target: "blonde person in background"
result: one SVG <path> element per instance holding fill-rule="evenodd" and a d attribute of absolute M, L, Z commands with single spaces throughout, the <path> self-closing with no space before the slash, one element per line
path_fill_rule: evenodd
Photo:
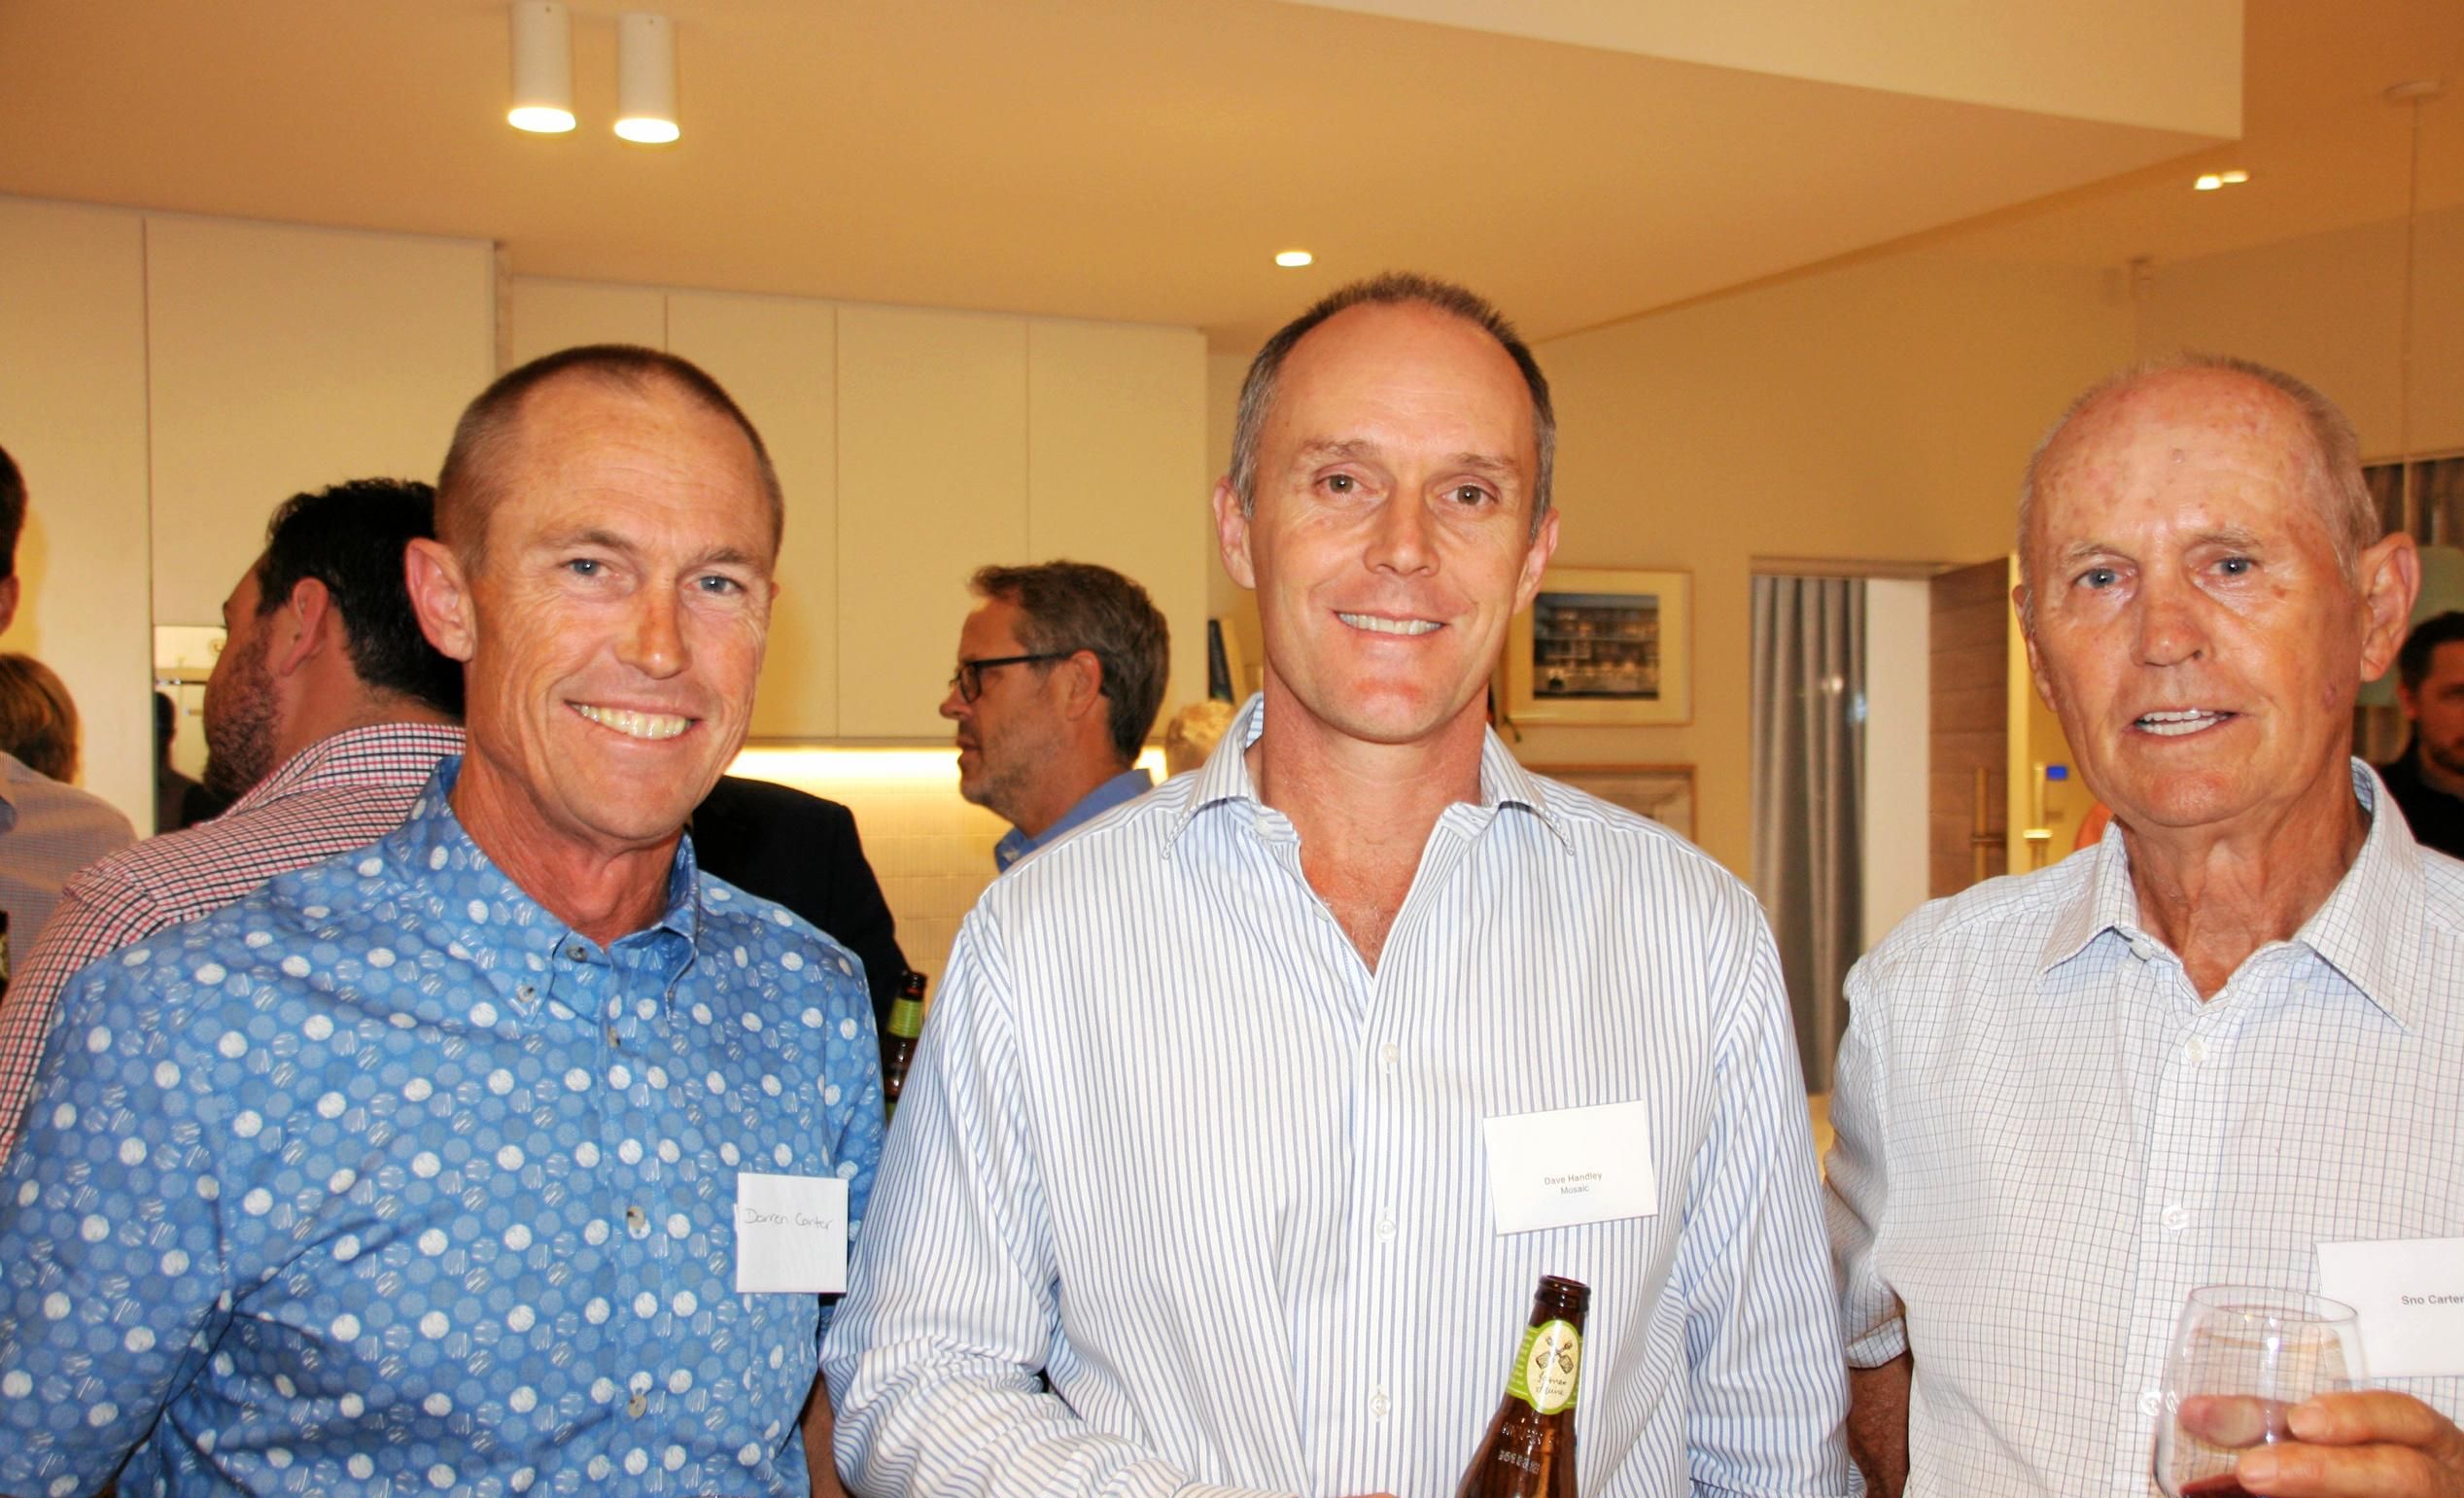
<path fill-rule="evenodd" d="M 1200 768 L 1232 722 L 1235 710 L 1231 703 L 1210 699 L 1179 709 L 1167 725 L 1163 744 L 1168 777 Z"/>
<path fill-rule="evenodd" d="M 101 799 L 75 786 L 81 760 L 80 717 L 65 685 L 52 671 L 28 655 L 0 653 L 0 908 L 8 913 L 12 949 L 23 953 L 46 923 L 67 878 L 83 866 L 133 843 L 135 834 L 126 818 Z"/>

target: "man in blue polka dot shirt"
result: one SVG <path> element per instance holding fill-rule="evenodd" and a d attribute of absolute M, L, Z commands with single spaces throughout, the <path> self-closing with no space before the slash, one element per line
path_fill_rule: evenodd
<path fill-rule="evenodd" d="M 876 1044 L 859 963 L 804 921 L 699 872 L 679 828 L 744 740 L 772 601 L 782 505 L 758 435 L 717 384 L 686 363 L 643 349 L 591 348 L 552 356 L 503 377 L 465 413 L 437 488 L 438 540 L 412 542 L 407 577 L 430 641 L 467 667 L 469 739 L 393 835 L 281 878 L 233 907 L 100 960 L 69 982 L 17 1152 L 0 1182 L 0 1492 L 67 1496 L 120 1478 L 124 1491 L 182 1493 L 806 1493 L 815 1480 L 797 1423 L 814 1381 L 823 1305 L 868 1195 L 883 1134 Z"/>

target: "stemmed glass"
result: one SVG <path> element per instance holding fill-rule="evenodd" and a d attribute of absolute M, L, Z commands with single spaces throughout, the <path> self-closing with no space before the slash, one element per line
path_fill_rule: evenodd
<path fill-rule="evenodd" d="M 2154 1445 L 2153 1476 L 2168 1498 L 2241 1498 L 2235 1468 L 2242 1448 L 2293 1439 L 2285 1422 L 2291 1408 L 2318 1394 L 2358 1387 L 2365 1376 L 2356 1313 L 2342 1303 L 2301 1293 L 2248 1286 L 2219 1285 L 2193 1290 L 2183 1307 L 2169 1355 Z"/>

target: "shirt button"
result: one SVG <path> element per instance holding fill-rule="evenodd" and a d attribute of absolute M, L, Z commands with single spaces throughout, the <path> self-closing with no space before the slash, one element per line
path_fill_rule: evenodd
<path fill-rule="evenodd" d="M 2185 1044 L 2183 1050 L 2186 1060 L 2193 1065 L 2203 1065 L 2207 1058 L 2207 1049 L 2203 1038 L 2193 1036 Z"/>
<path fill-rule="evenodd" d="M 1391 1410 L 1391 1401 L 1386 1391 L 1381 1387 L 1374 1390 L 1369 1406 L 1373 1418 L 1382 1420 L 1387 1417 Z"/>
<path fill-rule="evenodd" d="M 2143 1393 L 2139 1398 L 2138 1407 L 2142 1414 L 2153 1417 L 2159 1413 L 2163 1407 L 2162 1395 L 2157 1391 L 2151 1390 Z"/>
<path fill-rule="evenodd" d="M 1382 1215 L 1375 1224 L 1376 1238 L 1382 1243 L 1391 1241 L 1396 1235 L 1397 1227 L 1395 1220 L 1391 1215 Z"/>
<path fill-rule="evenodd" d="M 607 1037 L 610 1046 L 620 1047 L 621 1040 L 617 1030 L 613 1026 L 607 1028 Z"/>
<path fill-rule="evenodd" d="M 573 961 L 583 961 L 587 956 L 587 949 L 578 942 L 568 946 L 565 951 L 565 956 Z"/>
<path fill-rule="evenodd" d="M 646 1236 L 648 1228 L 646 1216 L 639 1206 L 627 1206 L 626 1211 L 626 1218 L 629 1234 L 637 1238 Z"/>
<path fill-rule="evenodd" d="M 1392 1042 L 1387 1042 L 1380 1048 L 1380 1063 L 1382 1071 L 1390 1076 L 1397 1070 L 1400 1052 L 1399 1046 Z"/>
<path fill-rule="evenodd" d="M 646 1410 L 646 1395 L 637 1392 L 631 1396 L 626 1407 L 629 1416 L 641 1417 Z"/>
<path fill-rule="evenodd" d="M 2133 955 L 2143 961 L 2153 960 L 2159 950 L 2154 942 L 2144 937 L 2134 937 L 2130 939 L 2129 948 Z"/>
<path fill-rule="evenodd" d="M 2169 1232 L 2180 1232 L 2191 1224 L 2191 1213 L 2185 1208 L 2177 1204 L 2165 1207 L 2160 1215 L 2160 1219 L 2165 1230 Z"/>

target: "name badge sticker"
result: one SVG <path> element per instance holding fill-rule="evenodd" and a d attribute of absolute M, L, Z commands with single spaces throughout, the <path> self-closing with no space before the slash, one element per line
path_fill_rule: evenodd
<path fill-rule="evenodd" d="M 1651 1162 L 1648 1104 L 1637 1101 L 1487 1118 L 1483 1122 L 1496 1232 L 1503 1235 L 1657 1214 L 1656 1175 Z"/>
<path fill-rule="evenodd" d="M 811 1177 L 739 1171 L 736 1211 L 736 1292 L 833 1294 L 845 1291 L 848 1242 L 848 1182 L 835 1177 Z"/>
<path fill-rule="evenodd" d="M 2321 1294 L 2355 1308 L 2370 1378 L 2464 1376 L 2464 1237 L 2439 1239 L 2324 1242 L 2316 1244 Z"/>

